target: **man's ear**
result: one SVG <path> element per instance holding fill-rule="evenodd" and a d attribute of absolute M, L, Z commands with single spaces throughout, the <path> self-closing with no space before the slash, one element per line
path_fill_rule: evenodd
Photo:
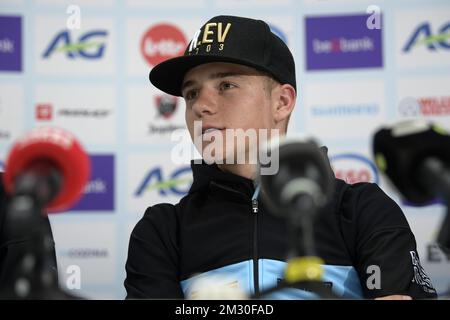
<path fill-rule="evenodd" d="M 296 92 L 292 85 L 288 84 L 284 84 L 279 86 L 276 90 L 277 90 L 277 94 L 274 96 L 277 100 L 274 105 L 274 117 L 276 124 L 282 121 L 288 119 L 294 108 L 296 100 Z"/>

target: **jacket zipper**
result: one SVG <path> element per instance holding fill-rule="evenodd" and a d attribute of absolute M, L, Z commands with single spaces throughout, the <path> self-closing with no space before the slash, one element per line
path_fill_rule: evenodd
<path fill-rule="evenodd" d="M 259 285 L 259 281 L 258 250 L 258 211 L 259 211 L 257 198 L 260 190 L 259 184 L 256 188 L 254 193 L 252 197 L 252 211 L 254 218 L 253 217 L 254 222 L 253 243 L 253 265 L 254 285 L 255 295 L 258 295 L 260 291 Z"/>
<path fill-rule="evenodd" d="M 254 288 L 255 294 L 258 295 L 260 290 L 259 287 L 259 278 L 258 255 L 258 213 L 259 209 L 257 197 L 258 197 L 260 189 L 260 185 L 256 186 L 255 191 L 252 197 L 251 202 L 252 211 L 254 224 L 253 235 L 253 267 L 254 273 L 253 271 Z M 217 183 L 212 181 L 211 183 L 221 188 L 231 192 L 236 193 L 248 199 L 244 194 L 226 186 Z"/>

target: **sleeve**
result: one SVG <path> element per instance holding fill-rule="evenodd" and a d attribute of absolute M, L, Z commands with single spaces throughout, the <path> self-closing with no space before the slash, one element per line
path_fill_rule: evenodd
<path fill-rule="evenodd" d="M 353 204 L 356 211 L 356 266 L 365 298 L 373 298 L 396 294 L 409 295 L 415 299 L 436 298 L 436 292 L 429 278 L 420 264 L 419 256 L 417 251 L 415 238 L 400 207 L 375 184 L 361 184 L 355 194 Z"/>
<path fill-rule="evenodd" d="M 175 209 L 173 205 L 165 204 L 160 204 L 146 210 L 144 216 L 137 224 L 131 234 L 126 265 L 126 278 L 124 283 L 127 293 L 126 299 L 159 299 L 163 298 L 176 299 L 184 298 L 179 281 L 179 252 L 176 237 L 177 226 Z"/>

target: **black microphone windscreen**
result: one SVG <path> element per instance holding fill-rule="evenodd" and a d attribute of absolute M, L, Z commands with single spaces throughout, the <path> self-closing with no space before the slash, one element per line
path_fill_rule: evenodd
<path fill-rule="evenodd" d="M 433 124 L 415 121 L 409 121 L 400 123 L 388 128 L 384 128 L 376 132 L 373 141 L 373 151 L 376 163 L 379 169 L 384 172 L 395 186 L 403 195 L 407 200 L 418 205 L 424 205 L 434 200 L 434 194 L 422 183 L 423 177 L 420 173 L 425 160 L 431 157 L 435 157 L 448 165 L 450 164 L 450 136 L 441 128 Z"/>

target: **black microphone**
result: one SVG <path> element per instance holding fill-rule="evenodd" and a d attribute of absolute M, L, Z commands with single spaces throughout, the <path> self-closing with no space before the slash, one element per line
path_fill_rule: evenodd
<path fill-rule="evenodd" d="M 449 207 L 450 195 L 450 136 L 445 130 L 435 124 L 425 122 L 421 120 L 409 120 L 379 130 L 375 135 L 373 141 L 373 151 L 376 163 L 379 169 L 388 176 L 390 180 L 402 195 L 410 202 L 416 205 L 425 205 L 438 198 L 444 201 Z M 446 247 L 450 247 L 449 216 L 448 213 L 438 237 L 438 243 Z"/>
<path fill-rule="evenodd" d="M 317 210 L 324 207 L 331 199 L 334 189 L 334 175 L 326 154 L 326 147 L 319 148 L 315 140 L 287 139 L 280 143 L 277 152 L 272 152 L 272 154 L 278 154 L 278 159 L 271 159 L 271 162 L 278 161 L 278 172 L 270 175 L 260 175 L 260 181 L 262 193 L 262 198 L 272 214 L 285 217 L 293 214 L 293 223 L 297 222 L 301 220 L 300 218 L 306 214 L 315 214 Z"/>
<path fill-rule="evenodd" d="M 279 143 L 275 140 L 275 145 L 271 146 L 270 153 L 272 157 L 270 165 L 279 169 L 273 174 L 259 174 L 262 198 L 270 213 L 287 219 L 290 237 L 290 249 L 289 256 L 315 256 L 313 229 L 313 221 L 320 209 L 326 206 L 332 197 L 334 190 L 334 175 L 327 157 L 325 148 L 320 149 L 313 139 L 305 140 L 292 138 L 285 139 Z M 278 162 L 274 166 L 274 161 Z"/>
<path fill-rule="evenodd" d="M 324 271 L 322 266 L 324 262 L 316 253 L 314 242 L 314 220 L 318 213 L 329 203 L 333 196 L 335 180 L 326 152 L 326 148 L 319 148 L 316 142 L 312 139 L 307 140 L 297 139 L 285 139 L 279 145 L 276 139 L 270 150 L 271 159 L 269 164 L 271 168 L 278 168 L 278 171 L 263 175 L 264 167 L 260 164 L 260 182 L 262 199 L 269 212 L 275 215 L 286 219 L 288 244 L 287 263 L 284 273 L 283 280 L 274 287 L 260 293 L 257 297 L 265 296 L 288 287 L 302 286 L 324 298 L 338 298 L 334 293 L 323 290 L 322 278 Z"/>

